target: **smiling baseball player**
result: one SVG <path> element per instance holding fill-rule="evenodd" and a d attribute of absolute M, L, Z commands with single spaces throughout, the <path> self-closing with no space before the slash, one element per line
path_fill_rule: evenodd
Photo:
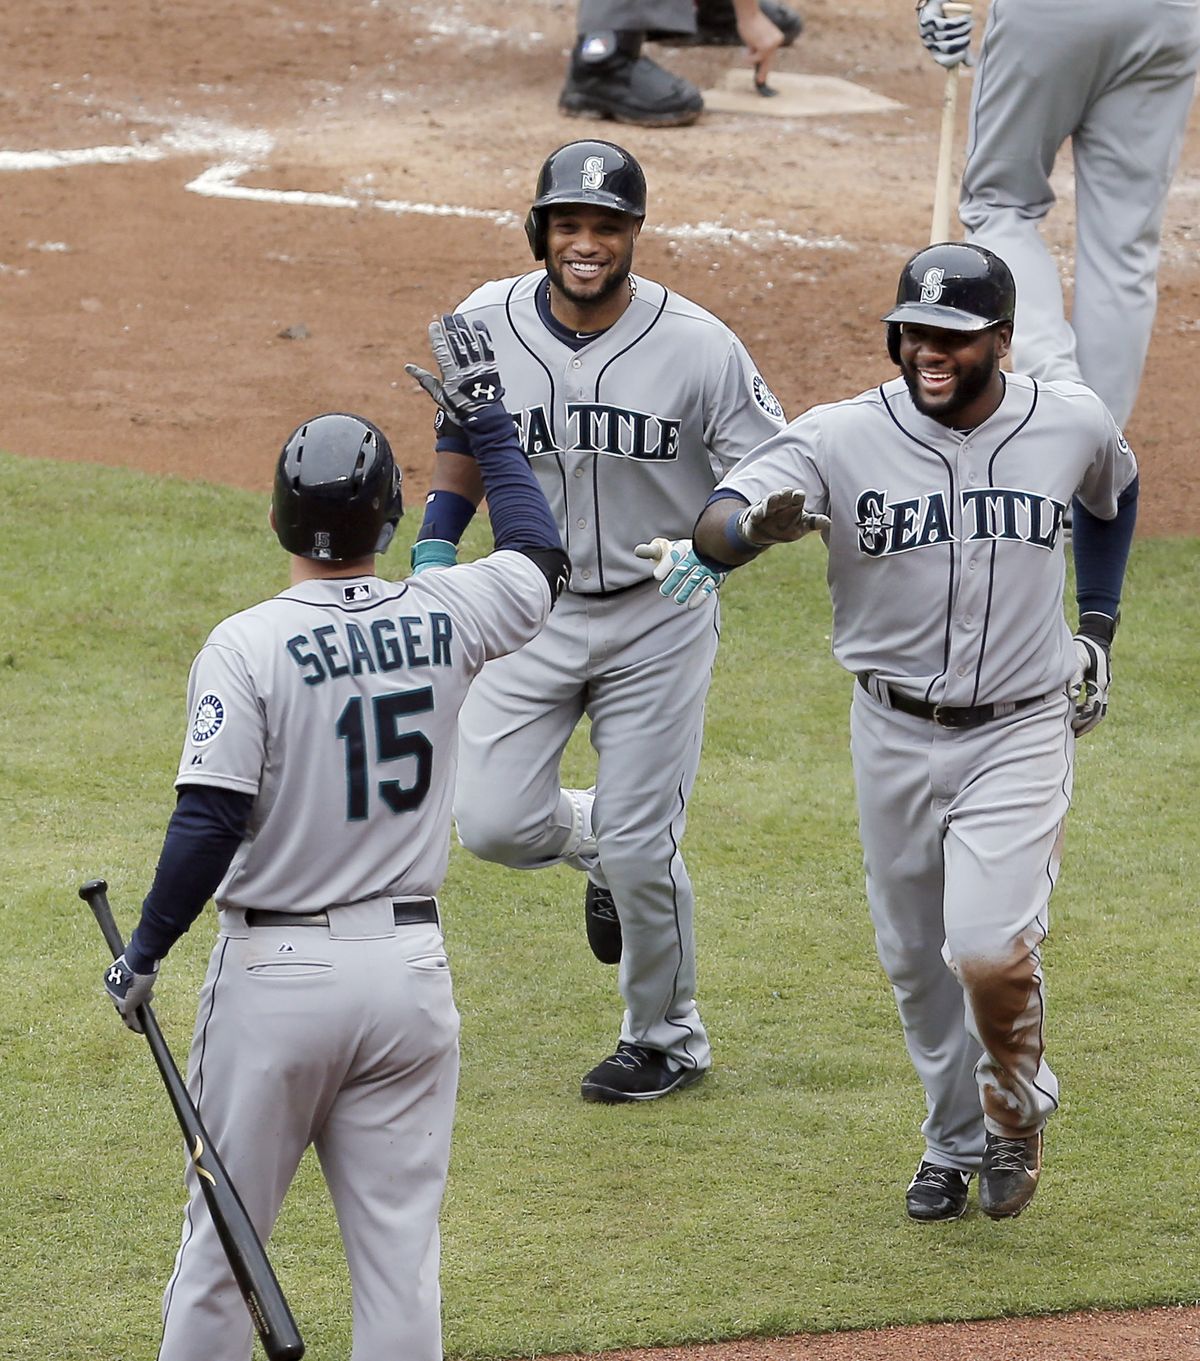
<path fill-rule="evenodd" d="M 783 412 L 738 338 L 716 316 L 630 270 L 647 203 L 643 170 L 626 150 L 605 141 L 580 141 L 557 149 L 543 165 L 526 226 L 532 252 L 546 268 L 481 286 L 461 305 L 463 314 L 488 325 L 525 452 L 554 512 L 571 560 L 571 579 L 547 629 L 533 644 L 482 670 L 462 709 L 455 815 L 462 844 L 481 857 L 526 870 L 563 862 L 589 872 L 585 909 L 589 940 L 598 959 L 617 963 L 625 1012 L 617 1048 L 582 1079 L 584 1099 L 609 1102 L 653 1100 L 699 1080 L 711 1064 L 709 1040 L 697 1009 L 693 893 L 681 852 L 687 805 L 700 755 L 705 700 L 718 641 L 717 602 L 680 613 L 654 589 L 653 560 L 635 547 L 658 531 L 684 536 L 722 472 L 783 423 Z M 449 560 L 482 490 L 459 432 L 446 422 L 440 430 L 433 488 L 412 561 L 418 571 Z M 571 733 L 586 713 L 598 759 L 594 792 L 561 789 L 560 762 Z"/>
<path fill-rule="evenodd" d="M 305 1149 L 314 1144 L 335 1205 L 353 1288 L 353 1361 L 442 1361 L 438 1225 L 456 1096 L 459 1026 L 436 898 L 447 867 L 457 714 L 470 682 L 487 660 L 523 645 L 544 625 L 568 566 L 547 505 L 517 444 L 484 330 L 448 316 L 430 329 L 443 378 L 408 368 L 444 408 L 455 412 L 485 481 L 497 551 L 478 562 L 407 583 L 381 580 L 374 570 L 402 512 L 400 475 L 385 435 L 370 422 L 344 412 L 319 415 L 293 431 L 277 460 L 270 521 L 291 565 L 289 589 L 218 624 L 195 659 L 189 682 L 189 722 L 176 782 L 179 794 L 150 894 L 124 954 L 104 974 L 105 986 L 126 1023 L 137 1030 L 136 1009 L 151 997 L 160 961 L 212 896 L 220 911 L 220 930 L 201 995 L 189 1064 L 188 1087 L 262 1241 L 267 1239 Z M 160 1361 L 250 1361 L 253 1328 L 190 1162 L 190 1199 L 173 1275 L 165 1293 Z"/>
<path fill-rule="evenodd" d="M 1058 1083 L 1045 1058 L 1041 952 L 1072 786 L 1075 738 L 1101 721 L 1107 706 L 1109 655 L 1136 511 L 1135 459 L 1107 408 L 1083 385 L 1003 374 L 1016 296 L 1010 271 L 998 257 L 974 245 L 943 243 L 919 252 L 905 267 L 888 325 L 888 349 L 902 376 L 849 400 L 813 408 L 752 452 L 723 480 L 696 525 L 693 549 L 702 565 L 687 572 L 662 561 L 663 593 L 686 596 L 706 559 L 716 577 L 775 544 L 821 529 L 828 543 L 834 655 L 857 678 L 851 714 L 851 742 L 870 905 L 880 959 L 891 982 L 908 1048 L 926 1095 L 925 1152 L 905 1196 L 908 1215 L 919 1220 L 956 1219 L 966 1208 L 970 1177 L 979 1171 L 981 1208 L 994 1219 L 1016 1215 L 1030 1202 L 1040 1175 L 1043 1127 L 1058 1103 Z M 1078 495 L 1074 544 L 1080 624 L 1074 640 L 1064 617 L 1063 513 Z"/>

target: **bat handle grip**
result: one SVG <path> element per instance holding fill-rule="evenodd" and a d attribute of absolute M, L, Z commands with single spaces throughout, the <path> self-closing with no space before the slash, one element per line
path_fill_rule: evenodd
<path fill-rule="evenodd" d="M 114 959 L 124 952 L 125 944 L 114 918 L 107 897 L 107 882 L 101 878 L 86 881 L 78 890 L 79 897 L 88 903 L 99 925 L 104 938 Z"/>

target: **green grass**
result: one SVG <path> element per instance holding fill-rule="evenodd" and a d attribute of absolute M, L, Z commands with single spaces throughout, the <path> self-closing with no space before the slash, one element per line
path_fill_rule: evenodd
<path fill-rule="evenodd" d="M 1045 1183 L 1028 1215 L 997 1225 L 974 1211 L 958 1225 L 919 1227 L 903 1218 L 900 1192 L 917 1159 L 923 1106 L 867 926 L 847 748 L 848 679 L 830 659 L 821 549 L 811 543 L 767 555 L 725 588 L 724 632 L 686 848 L 699 899 L 700 1001 L 714 1041 L 716 1070 L 697 1090 L 644 1108 L 603 1108 L 579 1101 L 578 1077 L 612 1046 L 620 1019 L 614 972 L 593 962 L 582 935 L 580 878 L 565 870 L 518 875 L 453 852 L 444 900 L 463 1029 L 463 1078 L 444 1228 L 445 1343 L 452 1357 L 483 1358 L 1098 1306 L 1197 1301 L 1200 1291 L 1196 902 L 1200 863 L 1196 832 L 1199 546 L 1139 541 L 1130 570 L 1110 720 L 1081 746 L 1065 869 L 1051 909 L 1049 1048 L 1065 1097 L 1048 1135 Z M 118 1022 L 98 988 L 104 945 L 75 888 L 102 873 L 126 932 L 150 879 L 172 799 L 188 664 L 214 622 L 284 586 L 285 562 L 265 528 L 264 497 L 81 466 L 63 466 L 0 455 L 0 900 L 8 965 L 0 1007 L 0 1255 L 0 1357 L 44 1361 L 151 1357 L 183 1204 L 181 1143 L 148 1053 Z M 348 1287 L 335 1225 L 314 1162 L 306 1160 L 270 1249 L 315 1361 L 349 1352 Z M 157 1010 L 181 1061 L 214 926 L 207 913 L 166 965 Z M 587 777 L 591 755 L 581 732 L 567 754 L 572 781 Z M 383 567 L 402 573 L 415 515 Z"/>

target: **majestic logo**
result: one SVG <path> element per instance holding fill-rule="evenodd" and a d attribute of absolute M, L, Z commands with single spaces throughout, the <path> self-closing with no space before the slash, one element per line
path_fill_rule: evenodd
<path fill-rule="evenodd" d="M 1004 488 L 983 488 L 963 491 L 959 498 L 961 530 L 957 537 L 952 529 L 951 508 L 945 493 L 940 491 L 893 502 L 885 490 L 867 489 L 860 494 L 856 508 L 859 552 L 869 557 L 889 556 L 954 541 L 973 542 L 1003 540 L 1027 543 L 1048 551 L 1053 549 L 1059 538 L 1066 504 L 1036 492 Z"/>
<path fill-rule="evenodd" d="M 771 418 L 778 420 L 784 420 L 784 414 L 782 406 L 760 375 L 756 373 L 753 378 L 752 389 L 755 401 Z"/>
<path fill-rule="evenodd" d="M 920 302 L 927 304 L 937 303 L 942 296 L 944 289 L 944 269 L 935 266 L 927 269 L 922 279 Z"/>
<path fill-rule="evenodd" d="M 193 743 L 199 745 L 211 741 L 219 733 L 225 718 L 225 710 L 222 700 L 214 692 L 209 692 L 200 697 L 190 735 Z"/>
<path fill-rule="evenodd" d="M 605 174 L 603 157 L 598 156 L 589 156 L 582 163 L 581 188 L 589 190 L 598 190 L 603 186 Z"/>

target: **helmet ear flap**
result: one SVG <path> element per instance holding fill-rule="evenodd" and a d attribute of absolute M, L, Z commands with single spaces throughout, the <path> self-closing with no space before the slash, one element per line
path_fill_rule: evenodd
<path fill-rule="evenodd" d="M 897 367 L 901 367 L 900 352 L 900 323 L 893 322 L 887 324 L 887 345 L 888 353 L 892 361 Z"/>
<path fill-rule="evenodd" d="M 546 234 L 544 210 L 536 208 L 531 208 L 527 215 L 525 222 L 525 232 L 535 261 L 540 261 L 545 257 L 546 249 Z"/>

